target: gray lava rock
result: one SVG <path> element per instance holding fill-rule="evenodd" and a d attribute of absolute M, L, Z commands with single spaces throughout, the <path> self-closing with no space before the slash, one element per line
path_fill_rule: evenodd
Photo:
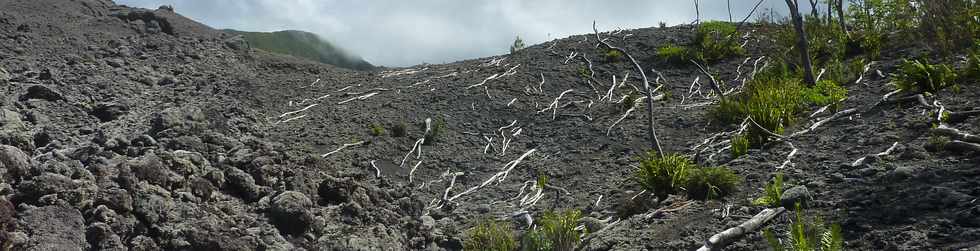
<path fill-rule="evenodd" d="M 4 171 L 6 178 L 16 179 L 27 175 L 30 169 L 30 158 L 22 151 L 15 147 L 7 145 L 0 145 L 0 170 Z"/>
<path fill-rule="evenodd" d="M 225 175 L 227 178 L 227 183 L 231 188 L 235 190 L 245 199 L 249 201 L 256 201 L 260 196 L 260 190 L 253 177 L 249 174 L 235 167 L 228 167 L 225 171 Z"/>
<path fill-rule="evenodd" d="M 131 239 L 129 244 L 130 250 L 137 251 L 152 251 L 161 250 L 155 241 L 151 238 L 146 236 L 141 235 L 135 237 Z"/>
<path fill-rule="evenodd" d="M 80 211 L 74 208 L 59 206 L 45 206 L 47 207 L 32 208 L 25 211 L 20 215 L 20 219 L 25 230 L 25 232 L 30 234 L 28 243 L 26 243 L 26 247 L 19 247 L 14 249 L 37 250 L 89 250 L 89 244 L 84 236 L 85 230 L 84 219 Z"/>
<path fill-rule="evenodd" d="M 313 205 L 312 201 L 303 193 L 292 191 L 287 191 L 273 198 L 269 212 L 269 216 L 280 231 L 287 234 L 302 234 L 308 229 L 313 222 L 313 215 L 309 210 Z"/>
<path fill-rule="evenodd" d="M 0 144 L 4 144 L 28 150 L 33 150 L 34 146 L 34 142 L 29 134 L 29 131 L 22 119 L 20 114 L 16 112 L 4 109 L 0 109 Z"/>
<path fill-rule="evenodd" d="M 107 65 L 118 68 L 119 67 L 121 67 L 126 64 L 124 63 L 126 62 L 121 59 L 117 58 L 113 58 L 111 59 L 107 59 L 106 62 Z"/>
<path fill-rule="evenodd" d="M 24 101 L 32 99 L 39 99 L 43 100 L 52 101 L 65 100 L 61 93 L 43 85 L 34 85 L 29 87 L 26 93 L 20 97 L 20 101 Z"/>
<path fill-rule="evenodd" d="M 95 107 L 90 114 L 96 117 L 102 122 L 106 122 L 114 120 L 128 113 L 130 108 L 127 105 L 115 103 L 98 103 Z"/>
<path fill-rule="evenodd" d="M 200 177 L 195 177 L 190 180 L 190 184 L 191 191 L 193 195 L 200 198 L 205 201 L 210 200 L 212 194 L 216 189 L 210 181 L 204 178 Z"/>
<path fill-rule="evenodd" d="M 168 187 L 170 183 L 170 172 L 163 163 L 161 158 L 154 154 L 150 153 L 138 159 L 128 161 L 125 165 L 127 165 L 135 176 L 137 179 L 148 181 L 149 183 L 163 187 Z"/>
<path fill-rule="evenodd" d="M 352 180 L 348 178 L 337 178 L 329 176 L 318 185 L 318 194 L 320 198 L 321 204 L 328 205 L 334 205 L 349 202 L 351 198 L 351 194 L 355 187 Z"/>
<path fill-rule="evenodd" d="M 67 192 L 75 189 L 76 185 L 70 178 L 63 175 L 52 173 L 44 173 L 28 181 L 23 182 L 18 185 L 18 196 L 24 201 L 30 203 L 37 202 L 42 196 Z"/>
<path fill-rule="evenodd" d="M 111 188 L 107 189 L 103 189 L 99 195 L 97 199 L 96 204 L 105 205 L 114 210 L 122 212 L 129 212 L 133 210 L 133 199 L 129 192 L 123 189 L 117 188 Z"/>
<path fill-rule="evenodd" d="M 141 186 L 134 196 L 134 213 L 149 224 L 155 224 L 167 219 L 167 216 L 175 206 L 173 199 L 167 191 L 161 188 L 151 185 L 145 183 L 141 183 Z"/>
<path fill-rule="evenodd" d="M 10 80 L 10 76 L 8 72 L 1 67 L 0 68 L 0 84 L 4 84 L 8 82 Z"/>
<path fill-rule="evenodd" d="M 173 85 L 177 83 L 177 80 L 172 76 L 164 76 L 158 81 L 157 82 L 158 85 L 164 86 L 169 85 Z"/>
<path fill-rule="evenodd" d="M 907 165 L 901 165 L 896 167 L 888 173 L 888 176 L 893 179 L 898 180 L 902 180 L 916 176 L 923 168 L 915 166 Z"/>
<path fill-rule="evenodd" d="M 122 240 L 118 235 L 113 232 L 108 224 L 99 222 L 100 223 L 95 223 L 89 226 L 86 233 L 87 240 L 94 245 L 93 249 L 98 250 L 126 251 L 127 249 Z"/>
<path fill-rule="evenodd" d="M 808 190 L 805 186 L 795 186 L 783 192 L 780 198 L 780 204 L 784 207 L 791 210 L 795 208 L 796 203 L 800 203 L 801 207 L 806 208 L 810 197 L 810 194 Z"/>
<path fill-rule="evenodd" d="M 0 199 L 0 245 L 10 243 L 13 241 L 10 233 L 15 231 L 16 227 L 16 221 L 14 218 L 17 212 L 11 202 L 5 199 Z"/>
<path fill-rule="evenodd" d="M 427 215 L 420 217 L 422 227 L 423 229 L 430 230 L 434 229 L 436 225 L 436 222 L 434 218 L 428 215 Z"/>

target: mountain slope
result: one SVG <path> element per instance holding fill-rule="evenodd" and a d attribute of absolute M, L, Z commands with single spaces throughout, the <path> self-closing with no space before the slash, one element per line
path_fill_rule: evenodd
<path fill-rule="evenodd" d="M 374 68 L 374 66 L 360 58 L 343 51 L 327 41 L 312 33 L 301 31 L 292 30 L 272 32 L 250 32 L 227 29 L 223 31 L 243 35 L 251 47 L 261 49 L 272 52 L 285 54 L 307 59 L 344 68 L 360 70 L 369 70 Z"/>
<path fill-rule="evenodd" d="M 977 206 L 980 157 L 975 154 L 928 150 L 931 108 L 915 102 L 880 103 L 882 96 L 893 91 L 890 77 L 904 52 L 885 50 L 860 83 L 844 84 L 850 93 L 841 110 L 858 109 L 862 112 L 831 121 L 784 144 L 773 144 L 733 159 L 724 148 L 722 133 L 738 130 L 738 125 L 720 124 L 710 116 L 719 100 L 705 84 L 708 78 L 695 67 L 666 64 L 656 56 L 656 49 L 666 44 L 685 44 L 692 39 L 690 26 L 600 32 L 605 41 L 625 48 L 663 86 L 653 107 L 654 120 L 665 151 L 690 155 L 701 164 L 728 166 L 744 179 L 735 194 L 720 200 L 694 201 L 673 195 L 662 202 L 644 195 L 632 177 L 637 159 L 648 151 L 645 105 L 625 117 L 621 99 L 639 91 L 642 81 L 631 64 L 596 50 L 596 34 L 578 35 L 528 47 L 515 54 L 383 71 L 355 71 L 259 50 L 243 50 L 234 36 L 211 29 L 167 10 L 133 9 L 98 0 L 0 0 L 0 100 L 0 242 L 17 250 L 111 249 L 116 250 L 460 250 L 469 230 L 484 218 L 511 221 L 517 234 L 527 230 L 524 214 L 537 217 L 550 210 L 578 209 L 586 216 L 581 223 L 590 229 L 584 250 L 688 250 L 699 247 L 711 235 L 741 223 L 764 208 L 753 204 L 774 171 L 784 172 L 788 184 L 805 185 L 813 195 L 809 211 L 843 225 L 848 250 L 952 250 L 980 245 L 980 211 Z M 726 59 L 708 66 L 728 91 L 766 65 L 774 34 L 762 26 L 751 26 L 752 33 L 744 38 L 746 57 Z M 965 82 L 958 92 L 945 91 L 926 97 L 955 112 L 980 108 L 980 85 Z M 751 234 L 727 247 L 731 250 L 764 250 L 767 244 L 760 234 Z M 827 110 L 786 129 L 787 134 L 801 131 L 833 113 Z M 969 133 L 979 134 L 980 117 L 972 116 L 953 125 Z M 714 138 L 717 148 L 713 159 L 695 148 Z M 780 234 L 793 215 L 783 213 L 771 226 Z M 864 165 L 851 166 L 856 159 L 882 152 L 895 144 L 892 154 L 869 157 Z M 551 187 L 538 194 L 535 183 L 544 176 Z M 429 124 L 440 134 L 422 145 Z M 583 75 L 592 64 L 596 82 Z"/>

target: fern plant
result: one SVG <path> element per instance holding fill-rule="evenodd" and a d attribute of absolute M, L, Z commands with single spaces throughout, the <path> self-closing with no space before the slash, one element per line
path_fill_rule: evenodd
<path fill-rule="evenodd" d="M 950 67 L 944 64 L 929 64 L 929 61 L 924 60 L 905 60 L 901 63 L 899 72 L 895 77 L 895 82 L 899 89 L 906 92 L 915 93 L 935 93 L 947 87 L 954 85 L 956 75 Z"/>
<path fill-rule="evenodd" d="M 689 178 L 690 170 L 696 168 L 695 164 L 686 157 L 679 154 L 668 154 L 662 157 L 655 152 L 649 152 L 640 162 L 640 167 L 635 176 L 635 178 L 643 188 L 656 195 L 661 199 L 665 199 L 669 194 L 673 194 L 682 190 Z"/>
<path fill-rule="evenodd" d="M 750 146 L 747 134 L 741 133 L 733 136 L 731 140 L 731 148 L 732 158 L 736 158 L 743 155 L 747 153 Z"/>
<path fill-rule="evenodd" d="M 572 250 L 580 244 L 582 234 L 578 229 L 578 222 L 581 218 L 581 212 L 577 210 L 569 210 L 561 213 L 553 212 L 546 212 L 540 221 L 540 225 L 542 233 L 548 241 L 552 250 Z"/>
<path fill-rule="evenodd" d="M 725 167 L 707 167 L 703 168 L 689 170 L 691 173 L 685 187 L 687 193 L 689 198 L 699 200 L 715 199 L 723 197 L 733 193 L 740 181 L 740 177 L 736 175 L 733 171 Z"/>
<path fill-rule="evenodd" d="M 770 247 L 776 251 L 839 251 L 843 250 L 843 237 L 841 227 L 837 224 L 833 224 L 828 228 L 819 217 L 811 220 L 804 216 L 804 212 L 797 203 L 794 218 L 790 224 L 790 228 L 787 234 L 788 238 L 787 242 L 783 243 L 770 228 L 763 230 L 763 235 Z"/>
<path fill-rule="evenodd" d="M 468 232 L 467 238 L 464 242 L 464 250 L 471 251 L 511 251 L 517 249 L 517 243 L 514 238 L 511 225 L 506 222 L 500 222 L 492 220 L 484 220 Z"/>
<path fill-rule="evenodd" d="M 771 182 L 766 184 L 764 188 L 764 193 L 762 197 L 756 199 L 753 203 L 754 205 L 771 207 L 779 204 L 783 189 L 783 173 L 777 173 Z"/>

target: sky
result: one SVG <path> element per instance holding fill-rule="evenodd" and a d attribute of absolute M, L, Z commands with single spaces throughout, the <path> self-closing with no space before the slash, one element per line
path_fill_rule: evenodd
<path fill-rule="evenodd" d="M 580 34 L 591 33 L 593 19 L 600 30 L 653 27 L 662 22 L 672 25 L 692 22 L 696 17 L 694 0 L 115 0 L 119 4 L 154 9 L 161 5 L 172 5 L 178 13 L 215 28 L 254 31 L 302 30 L 314 33 L 375 65 L 399 67 L 428 63 L 447 63 L 467 59 L 506 54 L 515 37 L 519 36 L 529 45 Z M 701 19 L 729 20 L 727 0 L 700 0 Z M 758 1 L 752 0 L 730 0 L 735 21 L 744 18 Z M 784 13 L 787 8 L 783 0 L 765 0 L 759 11 L 768 8 Z M 808 11 L 808 1 L 800 1 L 802 11 Z"/>

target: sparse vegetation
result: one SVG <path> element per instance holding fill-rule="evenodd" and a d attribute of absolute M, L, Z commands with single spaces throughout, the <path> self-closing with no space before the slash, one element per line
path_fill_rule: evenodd
<path fill-rule="evenodd" d="M 615 50 L 610 49 L 606 51 L 605 56 L 606 60 L 612 62 L 617 62 L 623 59 L 624 56 L 622 52 Z"/>
<path fill-rule="evenodd" d="M 717 118 L 724 122 L 735 123 L 742 121 L 745 117 L 750 117 L 766 130 L 778 134 L 783 133 L 785 127 L 795 122 L 797 114 L 804 108 L 804 101 L 803 92 L 805 88 L 799 79 L 783 77 L 778 74 L 767 74 L 758 76 L 746 86 L 745 90 L 742 94 L 728 98 L 722 100 L 714 113 Z M 755 126 L 749 126 L 748 137 L 752 146 L 758 147 L 768 142 L 769 134 Z"/>
<path fill-rule="evenodd" d="M 840 102 L 847 97 L 847 89 L 840 86 L 832 80 L 825 79 L 817 82 L 815 86 L 811 88 L 804 88 L 803 94 L 806 100 L 811 103 L 819 106 L 830 105 L 837 107 Z"/>
<path fill-rule="evenodd" d="M 381 136 L 383 135 L 385 131 L 384 127 L 378 124 L 371 124 L 370 127 L 370 134 L 373 136 Z"/>
<path fill-rule="evenodd" d="M 637 99 L 641 98 L 640 97 L 639 95 L 632 91 L 630 91 L 626 96 L 622 102 L 621 111 L 626 111 L 634 107 L 636 103 Z"/>
<path fill-rule="evenodd" d="M 512 228 L 510 224 L 506 222 L 500 222 L 492 220 L 484 220 L 467 233 L 467 238 L 464 242 L 464 250 L 471 251 L 511 251 L 517 249 L 517 243 L 514 237 Z"/>
<path fill-rule="evenodd" d="M 764 229 L 763 234 L 772 249 L 778 251 L 838 251 L 843 250 L 843 236 L 840 225 L 836 224 L 832 224 L 828 228 L 819 217 L 812 219 L 805 217 L 802 209 L 797 204 L 794 219 L 791 223 L 789 232 L 787 234 L 788 240 L 785 244 L 779 239 L 771 229 Z"/>
<path fill-rule="evenodd" d="M 540 220 L 540 230 L 548 242 L 548 246 L 553 250 L 572 250 L 579 245 L 581 238 L 581 233 L 576 229 L 578 222 L 581 218 L 581 212 L 577 210 L 570 210 L 563 212 L 546 212 Z"/>
<path fill-rule="evenodd" d="M 687 157 L 679 154 L 668 154 L 662 157 L 651 151 L 640 162 L 640 167 L 635 176 L 641 186 L 661 199 L 665 199 L 668 195 L 686 192 L 689 198 L 702 200 L 707 199 L 717 199 L 729 194 L 734 190 L 740 179 L 730 170 L 724 167 L 713 167 L 703 168 L 698 166 Z"/>
<path fill-rule="evenodd" d="M 424 145 L 432 145 L 441 140 L 446 129 L 446 122 L 440 117 L 436 117 L 438 118 L 432 119 L 431 129 L 425 136 Z"/>
<path fill-rule="evenodd" d="M 510 53 L 513 54 L 525 48 L 525 45 L 522 39 L 518 36 L 517 36 L 514 41 L 510 48 Z"/>
<path fill-rule="evenodd" d="M 663 60 L 670 63 L 675 64 L 679 64 L 687 62 L 690 58 L 688 54 L 688 49 L 683 47 L 678 46 L 671 44 L 667 44 L 657 49 L 657 56 Z"/>
<path fill-rule="evenodd" d="M 736 26 L 732 23 L 716 21 L 702 22 L 696 32 L 693 44 L 696 48 L 693 56 L 703 62 L 709 63 L 735 56 L 744 54 L 744 50 L 736 41 L 740 35 L 736 30 Z"/>
<path fill-rule="evenodd" d="M 747 153 L 750 146 L 750 143 L 746 134 L 742 133 L 734 135 L 731 139 L 731 146 L 732 158 L 736 158 L 743 155 Z"/>
<path fill-rule="evenodd" d="M 926 59 L 920 60 L 903 60 L 899 73 L 894 76 L 896 85 L 900 90 L 911 93 L 924 93 L 922 92 L 934 93 L 951 86 L 955 84 L 956 74 L 950 67 L 944 64 L 930 64 Z"/>
<path fill-rule="evenodd" d="M 780 203 L 780 197 L 781 199 L 784 184 L 783 183 L 783 173 L 776 173 L 771 182 L 767 183 L 764 188 L 764 192 L 763 196 L 753 201 L 754 205 L 771 207 L 776 206 Z"/>
<path fill-rule="evenodd" d="M 545 236 L 544 232 L 539 229 L 541 228 L 536 228 L 529 230 L 522 236 L 521 240 L 520 251 L 550 251 L 554 249 L 552 249 L 550 240 Z"/>

